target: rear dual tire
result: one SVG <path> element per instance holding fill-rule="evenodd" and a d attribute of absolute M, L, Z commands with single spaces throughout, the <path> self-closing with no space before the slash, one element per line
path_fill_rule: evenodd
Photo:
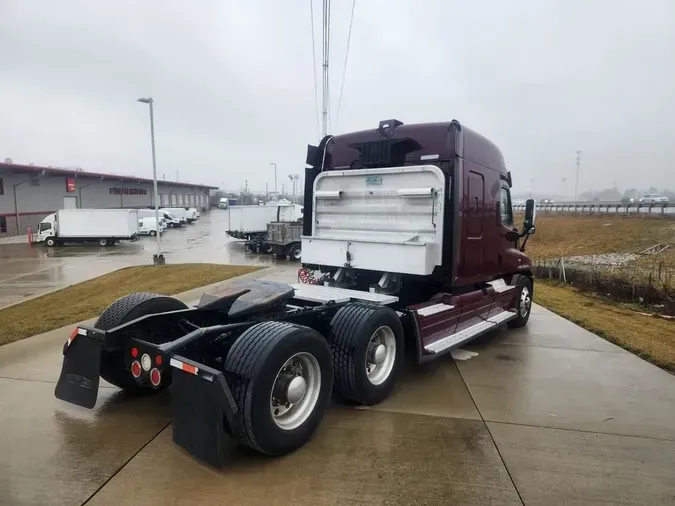
<path fill-rule="evenodd" d="M 335 382 L 334 389 L 336 394 L 343 399 L 365 405 L 373 405 L 381 402 L 391 395 L 402 370 L 404 349 L 403 329 L 399 318 L 395 311 L 388 307 L 369 303 L 357 303 L 344 306 L 336 313 L 331 323 L 329 340 L 333 358 Z"/>
<path fill-rule="evenodd" d="M 246 330 L 233 345 L 225 361 L 225 374 L 243 421 L 240 427 L 235 427 L 232 434 L 239 442 L 261 453 L 272 456 L 280 456 L 298 449 L 309 441 L 320 424 L 330 400 L 333 383 L 333 370 L 330 350 L 324 338 L 311 328 L 284 322 L 268 321 L 256 325 Z"/>

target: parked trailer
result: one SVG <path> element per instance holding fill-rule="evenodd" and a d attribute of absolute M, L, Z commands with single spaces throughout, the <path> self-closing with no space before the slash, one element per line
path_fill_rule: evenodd
<path fill-rule="evenodd" d="M 134 241 L 138 239 L 138 212 L 134 209 L 63 209 L 45 217 L 38 226 L 37 241 L 50 246 L 71 243 L 97 243 L 102 246 L 113 245 L 123 240 Z"/>
<path fill-rule="evenodd" d="M 230 206 L 228 209 L 228 225 L 227 234 L 234 239 L 240 239 L 250 241 L 262 241 L 267 233 L 267 224 L 274 221 L 294 221 L 300 218 L 302 207 L 294 204 L 283 204 L 271 203 L 263 205 Z"/>
<path fill-rule="evenodd" d="M 171 385 L 172 440 L 198 459 L 219 467 L 225 463 L 225 440 L 229 438 L 269 456 L 284 455 L 304 445 L 317 430 L 334 390 L 339 398 L 365 405 L 374 405 L 389 397 L 402 372 L 404 348 L 412 349 L 419 363 L 432 360 L 482 334 L 502 326 L 521 327 L 529 320 L 533 289 L 532 263 L 523 250 L 535 224 L 534 200 L 527 203 L 523 231 L 514 228 L 510 198 L 511 176 L 496 145 L 457 122 L 409 125 L 390 119 L 375 129 L 324 138 L 319 145 L 308 150 L 302 244 L 304 284 L 287 285 L 262 281 L 239 281 L 218 296 L 204 294 L 197 306 L 189 308 L 175 298 L 147 293 L 132 294 L 115 301 L 92 326 L 79 326 L 65 343 L 62 371 L 54 392 L 57 398 L 91 409 L 96 403 L 100 378 L 129 391 L 153 391 Z"/>
<path fill-rule="evenodd" d="M 302 220 L 295 222 L 272 222 L 267 225 L 267 233 L 264 241 L 261 246 L 262 252 L 269 253 L 282 257 L 288 256 L 291 260 L 297 261 L 301 261 L 301 242 L 303 227 Z"/>

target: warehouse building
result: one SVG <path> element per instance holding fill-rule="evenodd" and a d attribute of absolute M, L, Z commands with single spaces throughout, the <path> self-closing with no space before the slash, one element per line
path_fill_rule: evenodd
<path fill-rule="evenodd" d="M 46 216 L 60 209 L 69 208 L 143 208 L 154 207 L 153 183 L 151 179 L 127 176 L 89 172 L 78 169 L 69 169 L 15 164 L 8 160 L 0 164 L 0 237 L 25 234 L 28 228 L 35 230 L 39 222 Z M 209 191 L 218 187 L 178 182 L 158 181 L 158 193 L 161 207 L 195 207 L 202 208 L 208 205 Z"/>

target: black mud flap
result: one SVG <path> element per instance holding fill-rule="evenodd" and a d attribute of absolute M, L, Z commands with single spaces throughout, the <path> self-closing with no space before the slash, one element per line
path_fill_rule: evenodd
<path fill-rule="evenodd" d="M 98 392 L 101 354 L 105 333 L 94 329 L 79 327 L 74 331 L 64 349 L 64 359 L 61 373 L 55 389 L 55 395 L 58 399 L 90 409 L 95 406 Z"/>
<path fill-rule="evenodd" d="M 241 423 L 241 417 L 229 387 L 222 372 L 190 360 L 180 356 L 175 356 L 171 360 L 172 371 L 171 402 L 173 441 L 199 460 L 215 467 L 223 467 L 226 461 L 227 450 L 234 442 L 228 433 L 230 428 Z"/>

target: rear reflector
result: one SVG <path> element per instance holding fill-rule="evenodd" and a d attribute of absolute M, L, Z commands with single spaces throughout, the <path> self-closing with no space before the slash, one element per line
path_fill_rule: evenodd
<path fill-rule="evenodd" d="M 138 356 L 138 348 L 134 347 L 131 350 L 131 355 L 134 359 L 135 358 Z"/>
<path fill-rule="evenodd" d="M 75 328 L 69 337 L 68 342 L 68 346 L 69 346 L 77 335 L 81 335 L 86 336 L 88 332 L 84 329 L 79 328 Z"/>
<path fill-rule="evenodd" d="M 163 359 L 161 355 L 157 355 L 155 360 L 157 365 L 160 366 L 162 365 L 163 361 Z"/>
<path fill-rule="evenodd" d="M 156 368 L 153 368 L 150 372 L 150 381 L 153 387 L 157 387 L 160 385 L 161 381 L 161 375 L 160 371 Z"/>
<path fill-rule="evenodd" d="M 197 375 L 199 369 L 196 367 L 189 364 L 184 363 L 172 358 L 171 360 L 170 358 L 170 364 L 171 366 L 184 371 L 185 372 L 195 375 Z"/>
<path fill-rule="evenodd" d="M 131 367 L 131 371 L 134 378 L 138 378 L 141 376 L 142 370 L 140 362 L 137 360 L 132 362 Z"/>

